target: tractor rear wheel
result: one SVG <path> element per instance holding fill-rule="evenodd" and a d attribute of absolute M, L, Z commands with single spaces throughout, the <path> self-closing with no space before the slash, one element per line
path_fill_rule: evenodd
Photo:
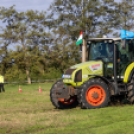
<path fill-rule="evenodd" d="M 71 96 L 67 101 L 61 100 L 63 99 L 58 99 L 58 98 L 56 94 L 58 94 L 56 92 L 59 88 L 63 88 L 64 86 L 63 79 L 61 79 L 55 83 L 52 87 L 50 91 L 50 98 L 52 103 L 56 108 L 63 109 L 73 108 L 77 106 L 78 105 L 77 98 L 76 96 Z"/>
<path fill-rule="evenodd" d="M 131 103 L 133 103 L 134 101 L 134 75 L 133 75 L 130 83 L 128 84 L 127 89 L 128 89 L 127 100 Z"/>
<path fill-rule="evenodd" d="M 79 103 L 81 104 L 81 108 L 91 109 L 95 108 L 99 108 L 107 106 L 110 99 L 110 93 L 108 87 L 104 81 L 103 81 L 99 78 L 93 78 L 83 84 L 81 90 L 79 90 L 78 99 Z"/>

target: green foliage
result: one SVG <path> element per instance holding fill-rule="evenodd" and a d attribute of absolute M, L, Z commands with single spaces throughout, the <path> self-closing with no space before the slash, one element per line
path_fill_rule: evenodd
<path fill-rule="evenodd" d="M 20 69 L 16 66 L 18 65 L 13 65 L 11 68 L 7 69 L 6 73 L 5 74 L 5 81 L 12 82 L 22 82 L 26 81 L 27 75 L 26 77 L 25 70 Z"/>
<path fill-rule="evenodd" d="M 44 77 L 43 75 L 44 79 L 54 79 L 61 78 L 62 77 L 62 73 L 60 69 L 56 68 L 58 69 L 54 68 L 49 68 L 48 70 L 44 72 Z"/>

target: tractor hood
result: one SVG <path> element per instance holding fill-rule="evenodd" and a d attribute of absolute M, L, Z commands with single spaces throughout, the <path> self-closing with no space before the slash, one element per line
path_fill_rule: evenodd
<path fill-rule="evenodd" d="M 80 68 L 85 66 L 90 65 L 95 62 L 97 61 L 89 61 L 87 62 L 86 62 L 74 65 L 69 68 L 74 69 Z"/>
<path fill-rule="evenodd" d="M 98 75 L 102 76 L 103 74 L 103 62 L 100 60 L 96 61 L 92 60 L 93 61 L 90 61 L 78 64 L 71 66 L 68 70 L 67 69 L 63 75 L 63 82 L 66 84 L 70 84 L 68 85 L 72 84 L 70 85 L 75 86 L 77 85 L 78 86 L 82 84 L 82 83 L 86 81 L 91 77 L 94 77 L 90 75 Z"/>

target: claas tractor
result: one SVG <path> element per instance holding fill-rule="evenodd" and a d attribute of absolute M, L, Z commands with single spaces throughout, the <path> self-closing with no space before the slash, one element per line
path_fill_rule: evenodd
<path fill-rule="evenodd" d="M 106 37 L 102 38 L 91 38 L 87 40 L 83 39 L 82 48 L 82 63 L 78 64 L 72 66 L 63 73 L 62 79 L 58 80 L 52 87 L 50 91 L 50 98 L 52 103 L 56 108 L 63 109 L 76 107 L 78 104 L 83 108 L 89 109 L 106 107 L 111 100 L 112 97 L 117 97 L 124 96 L 128 102 L 133 103 L 134 101 L 134 40 L 131 38 L 109 38 Z"/>

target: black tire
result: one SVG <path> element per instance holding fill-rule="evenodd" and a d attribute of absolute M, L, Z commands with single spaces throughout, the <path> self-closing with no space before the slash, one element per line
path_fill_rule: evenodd
<path fill-rule="evenodd" d="M 55 84 L 54 83 L 50 91 L 50 99 L 52 103 L 56 108 L 60 109 L 64 109 L 75 108 L 78 104 L 77 97 L 75 96 L 71 97 L 74 99 L 73 103 L 67 105 L 62 103 L 62 102 L 59 101 L 56 95 L 56 89 L 63 87 L 64 87 L 63 79 L 58 80 Z"/>
<path fill-rule="evenodd" d="M 134 75 L 133 75 L 131 80 L 127 87 L 128 92 L 127 97 L 128 102 L 129 100 L 129 103 L 132 103 L 130 104 L 134 103 Z"/>
<path fill-rule="evenodd" d="M 90 79 L 81 86 L 81 90 L 79 90 L 78 97 L 78 102 L 80 103 L 81 107 L 82 108 L 89 109 L 100 108 L 105 107 L 107 106 L 110 99 L 110 92 L 106 83 L 99 78 L 94 78 Z M 100 102 L 95 103 L 89 100 L 88 101 L 87 93 L 89 93 L 90 91 L 90 98 L 93 97 L 93 99 L 97 100 L 99 98 L 99 100 Z M 93 93 L 91 97 L 91 90 L 93 91 L 93 88 L 91 87 L 96 87 L 97 91 L 96 89 L 97 92 L 93 92 Z M 94 95 L 96 95 L 97 94 L 98 96 L 96 96 L 96 99 Z M 98 93 L 99 91 L 101 94 L 101 95 L 99 94 Z M 103 97 L 102 95 L 102 92 L 104 94 Z"/>

